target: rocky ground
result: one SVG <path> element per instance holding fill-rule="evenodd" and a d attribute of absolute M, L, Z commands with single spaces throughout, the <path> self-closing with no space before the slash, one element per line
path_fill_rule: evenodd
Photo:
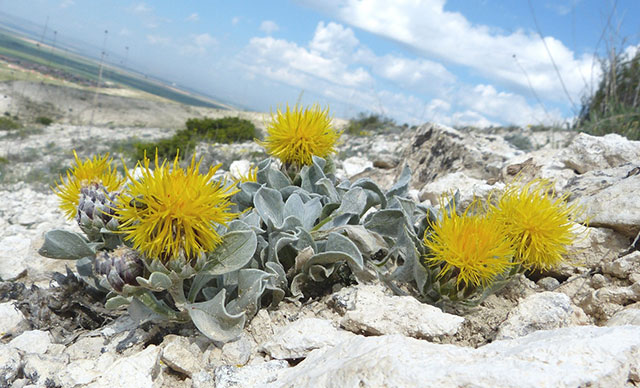
<path fill-rule="evenodd" d="M 43 258 L 37 254 L 44 232 L 55 227 L 77 230 L 77 226 L 64 220 L 53 195 L 47 187 L 72 160 L 71 149 L 77 148 L 82 156 L 114 149 L 113 144 L 134 137 L 148 139 L 171 135 L 171 129 L 59 124 L 21 135 L 18 130 L 0 133 L 0 155 L 6 155 L 0 199 L 0 387 L 85 387 L 416 387 L 420 386 L 535 387 L 628 387 L 640 385 L 640 244 L 632 245 L 640 230 L 640 144 L 615 135 L 596 137 L 574 133 L 518 132 L 530 146 L 518 148 L 512 133 L 463 132 L 432 124 L 399 133 L 344 138 L 337 155 L 339 176 L 345 178 L 370 177 L 388 188 L 406 163 L 412 170 L 412 195 L 415 200 L 434 203 L 442 193 L 460 189 L 462 203 L 468 203 L 474 195 L 484 197 L 516 176 L 553 178 L 558 192 L 567 193 L 585 208 L 582 238 L 571 247 L 571 257 L 577 264 L 546 273 L 532 273 L 521 277 L 471 311 L 459 316 L 419 302 L 410 297 L 393 295 L 384 285 L 376 282 L 343 288 L 305 304 L 282 303 L 275 311 L 261 310 L 238 340 L 224 344 L 213 343 L 190 325 L 137 324 L 137 310 L 105 310 L 102 298 L 75 278 L 73 263 Z M 260 147 L 250 143 L 227 146 L 201 144 L 197 151 L 211 162 L 260 157 Z M 41 178 L 30 180 L 29 171 L 42 170 Z"/>

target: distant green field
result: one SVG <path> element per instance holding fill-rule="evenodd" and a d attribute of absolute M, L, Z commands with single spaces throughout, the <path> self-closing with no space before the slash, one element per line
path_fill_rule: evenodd
<path fill-rule="evenodd" d="M 0 54 L 39 64 L 46 65 L 92 80 L 98 81 L 99 64 L 75 55 L 62 55 L 47 49 L 42 49 L 33 44 L 16 38 L 10 35 L 0 32 Z M 224 107 L 195 97 L 180 93 L 164 85 L 138 77 L 116 71 L 110 68 L 104 67 L 102 77 L 103 81 L 110 81 L 120 85 L 130 87 L 186 105 L 199 106 L 224 109 Z"/>

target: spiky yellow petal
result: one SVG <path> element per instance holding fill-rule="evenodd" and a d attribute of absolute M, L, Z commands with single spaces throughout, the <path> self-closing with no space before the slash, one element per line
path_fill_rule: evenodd
<path fill-rule="evenodd" d="M 135 248 L 145 253 L 148 257 L 168 260 L 178 257 L 182 251 L 186 257 L 193 257 L 202 252 L 210 251 L 222 241 L 216 229 L 218 225 L 224 225 L 238 215 L 229 211 L 231 204 L 229 198 L 237 192 L 236 188 L 224 181 L 211 180 L 220 165 L 211 167 L 206 174 L 199 174 L 201 161 L 196 163 L 195 155 L 187 169 L 181 168 L 178 163 L 178 156 L 170 166 L 164 160 L 161 165 L 156 154 L 154 170 L 150 169 L 148 157 L 138 164 L 142 176 L 134 180 L 127 169 L 131 182 L 119 198 L 117 204 L 118 212 L 116 216 L 120 222 L 122 231 Z"/>
<path fill-rule="evenodd" d="M 119 178 L 117 172 L 112 166 L 113 159 L 109 158 L 109 154 L 105 154 L 104 156 L 96 155 L 92 159 L 88 158 L 83 161 L 80 160 L 76 152 L 74 150 L 75 165 L 67 172 L 66 180 L 60 175 L 60 183 L 56 183 L 55 194 L 59 197 L 60 203 L 60 207 L 63 211 L 66 217 L 71 220 L 76 216 L 79 199 L 82 187 L 92 184 L 100 184 L 105 187 L 108 191 L 117 191 L 122 185 L 125 178 Z"/>
<path fill-rule="evenodd" d="M 573 220 L 579 210 L 576 205 L 568 205 L 566 196 L 554 197 L 553 182 L 542 179 L 536 179 L 521 187 L 516 183 L 507 186 L 502 194 L 495 203 L 490 205 L 489 212 L 503 224 L 507 232 L 515 242 L 516 252 L 516 258 L 525 268 L 545 270 L 554 267 L 562 262 L 567 251 L 567 246 L 571 245 L 577 235 Z"/>
<path fill-rule="evenodd" d="M 268 137 L 263 141 L 257 142 L 266 149 L 269 154 L 278 158 L 285 164 L 295 164 L 299 166 L 312 164 L 312 156 L 315 155 L 324 158 L 335 151 L 334 147 L 341 133 L 332 127 L 328 107 L 324 111 L 317 104 L 304 109 L 296 105 L 292 110 L 287 103 L 285 113 L 278 109 L 276 115 L 272 114 L 272 120 L 267 127 Z"/>
<path fill-rule="evenodd" d="M 480 286 L 485 287 L 491 283 L 496 277 L 509 269 L 513 264 L 514 249 L 510 241 L 505 234 L 501 224 L 495 221 L 497 219 L 478 214 L 470 214 L 470 210 L 478 205 L 473 203 L 463 215 L 457 215 L 455 207 L 449 212 L 445 211 L 441 219 L 431 225 L 432 231 L 424 235 L 424 243 L 430 252 L 425 259 L 429 265 L 442 265 L 439 277 L 448 274 L 457 276 L 456 283 L 460 285 Z M 444 199 L 440 204 L 444 207 Z"/>

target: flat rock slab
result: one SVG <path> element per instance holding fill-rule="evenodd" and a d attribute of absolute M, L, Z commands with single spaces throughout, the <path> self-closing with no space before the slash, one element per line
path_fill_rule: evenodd
<path fill-rule="evenodd" d="M 279 371 L 276 379 L 264 387 L 360 387 L 460 387 L 464 386 L 483 387 L 568 387 L 590 386 L 599 387 L 621 387 L 630 382 L 640 384 L 640 326 L 606 327 L 583 326 L 536 332 L 530 335 L 512 340 L 497 341 L 477 349 L 438 344 L 397 335 L 374 337 L 355 337 L 336 346 L 312 352 L 307 358 L 295 367 Z"/>
<path fill-rule="evenodd" d="M 421 303 L 411 296 L 400 296 L 386 295 L 379 286 L 371 285 L 367 285 L 345 289 L 334 296 L 334 302 L 346 307 L 344 315 L 340 322 L 341 326 L 348 330 L 358 334 L 378 335 L 397 334 L 418 338 L 431 338 L 439 336 L 455 334 L 463 322 L 464 318 L 443 312 L 437 307 Z"/>

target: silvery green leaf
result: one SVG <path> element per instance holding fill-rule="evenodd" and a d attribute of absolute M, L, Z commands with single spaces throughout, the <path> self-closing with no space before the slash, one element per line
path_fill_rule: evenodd
<path fill-rule="evenodd" d="M 367 206 L 365 210 L 372 206 L 381 205 L 381 208 L 386 208 L 387 204 L 386 196 L 384 194 L 377 184 L 368 178 L 362 178 L 355 181 L 351 187 L 361 187 L 367 191 L 368 200 L 367 202 Z"/>
<path fill-rule="evenodd" d="M 385 241 L 378 233 L 368 230 L 363 225 L 346 225 L 343 229 L 350 240 L 356 245 L 363 256 L 370 259 L 374 258 L 380 260 L 387 255 L 389 248 L 388 244 Z"/>
<path fill-rule="evenodd" d="M 358 259 L 348 253 L 337 251 L 326 251 L 314 255 L 307 261 L 303 267 L 303 272 L 308 274 L 311 267 L 318 265 L 328 267 L 328 264 L 334 264 L 340 262 L 346 262 L 355 274 L 356 273 L 362 271 L 363 267 L 362 258 Z"/>
<path fill-rule="evenodd" d="M 257 166 L 258 170 L 257 171 L 257 179 L 258 183 L 263 184 L 267 184 L 268 178 L 268 172 L 272 169 L 271 164 L 272 166 L 273 160 L 270 158 L 266 158 L 258 163 Z"/>
<path fill-rule="evenodd" d="M 211 275 L 219 275 L 235 271 L 243 267 L 250 261 L 254 254 L 257 246 L 257 238 L 255 233 L 251 230 L 245 230 L 243 231 L 234 231 L 222 236 L 223 242 L 211 252 L 207 256 L 207 262 L 200 272 L 201 273 Z"/>
<path fill-rule="evenodd" d="M 295 259 L 294 270 L 297 273 L 303 271 L 303 269 L 305 265 L 308 261 L 314 254 L 315 253 L 313 248 L 311 247 L 307 247 L 299 251 Z"/>
<path fill-rule="evenodd" d="M 327 161 L 324 159 L 315 155 L 312 156 L 312 161 L 313 165 L 317 167 L 322 171 L 324 172 L 325 169 L 327 164 Z"/>
<path fill-rule="evenodd" d="M 318 230 L 328 230 L 341 227 L 349 224 L 353 222 L 357 222 L 359 218 L 357 214 L 345 213 L 346 214 L 341 214 L 331 220 L 331 222 L 323 226 Z"/>
<path fill-rule="evenodd" d="M 323 172 L 321 167 L 316 163 L 316 159 L 314 159 L 314 164 L 309 166 L 305 166 L 300 170 L 301 183 L 300 187 L 305 190 L 309 192 L 317 192 L 316 184 L 320 179 L 325 178 L 324 172 Z M 322 159 L 317 158 L 321 161 Z"/>
<path fill-rule="evenodd" d="M 268 225 L 281 225 L 283 221 L 284 207 L 282 196 L 279 191 L 266 187 L 261 187 L 255 195 L 254 198 L 254 207 L 264 222 Z"/>
<path fill-rule="evenodd" d="M 187 304 L 186 307 L 188 313 L 195 325 L 200 331 L 211 340 L 222 342 L 227 342 L 236 338 L 242 333 L 246 320 L 246 316 L 244 312 L 236 314 L 230 314 L 225 307 L 226 290 L 222 288 L 213 299 L 204 302 Z"/>
<path fill-rule="evenodd" d="M 328 264 L 330 265 L 325 264 L 321 265 L 312 265 L 308 268 L 306 272 L 309 278 L 316 282 L 319 282 L 328 279 L 332 275 L 335 270 L 335 266 L 334 263 Z"/>
<path fill-rule="evenodd" d="M 93 265 L 94 266 L 94 257 L 84 257 L 76 261 L 76 268 L 81 279 L 89 285 L 99 290 L 104 290 L 109 289 L 104 287 L 100 284 L 100 280 L 94 275 Z"/>
<path fill-rule="evenodd" d="M 147 267 L 150 272 L 162 272 L 166 274 L 170 273 L 170 270 L 158 259 L 152 259 L 150 260 L 145 260 Z"/>
<path fill-rule="evenodd" d="M 387 198 L 391 198 L 395 195 L 402 197 L 406 196 L 408 192 L 411 175 L 411 171 L 407 164 L 405 165 L 398 180 L 389 190 L 386 194 Z"/>
<path fill-rule="evenodd" d="M 289 178 L 279 170 L 270 168 L 267 170 L 267 185 L 274 189 L 279 190 L 286 187 L 291 185 L 291 182 Z"/>
<path fill-rule="evenodd" d="M 227 230 L 228 232 L 237 231 L 242 231 L 251 230 L 251 228 L 248 224 L 241 220 L 237 219 L 233 220 L 227 224 Z"/>
<path fill-rule="evenodd" d="M 290 300 L 295 301 L 303 297 L 302 289 L 308 277 L 305 273 L 300 272 L 294 276 L 291 282 L 290 288 L 291 296 Z"/>
<path fill-rule="evenodd" d="M 404 229 L 403 233 L 400 234 L 396 242 L 396 250 L 397 254 L 401 255 L 403 260 L 402 264 L 396 269 L 392 275 L 392 279 L 402 282 L 407 282 L 415 281 L 419 291 L 422 290 L 427 281 L 427 272 L 422 263 L 414 242 L 409 233 Z"/>
<path fill-rule="evenodd" d="M 301 222 L 301 226 L 305 229 L 311 229 L 320 215 L 322 211 L 322 206 L 320 200 L 317 198 L 310 199 L 308 202 L 304 203 L 301 197 L 296 192 L 288 198 L 284 208 L 285 213 L 285 217 L 294 216 Z M 291 227 L 285 228 L 290 229 Z"/>
<path fill-rule="evenodd" d="M 226 307 L 228 312 L 231 314 L 245 313 L 247 317 L 251 317 L 255 315 L 260 308 L 260 299 L 267 286 L 268 279 L 275 276 L 258 269 L 243 269 L 238 272 L 238 297 L 229 302 Z"/>
<path fill-rule="evenodd" d="M 301 198 L 297 193 L 292 193 L 288 198 L 285 203 L 284 208 L 284 217 L 292 216 L 299 217 L 304 214 L 304 204 Z"/>
<path fill-rule="evenodd" d="M 340 202 L 340 195 L 331 180 L 327 178 L 322 178 L 316 182 L 316 190 L 318 193 L 328 197 L 330 202 L 334 202 L 336 203 Z"/>
<path fill-rule="evenodd" d="M 161 272 L 154 272 L 150 274 L 148 279 L 149 283 L 158 291 L 162 290 L 166 290 L 172 286 L 172 282 L 171 278 L 167 275 Z"/>
<path fill-rule="evenodd" d="M 237 203 L 245 207 L 251 207 L 253 204 L 253 197 L 257 191 L 261 186 L 261 185 L 255 182 L 244 182 L 239 184 L 240 191 L 236 193 L 233 197 L 233 202 Z"/>
<path fill-rule="evenodd" d="M 260 217 L 257 212 L 254 209 L 248 212 L 247 212 L 242 215 L 241 220 L 252 227 L 257 228 L 261 227 L 260 226 Z"/>
<path fill-rule="evenodd" d="M 197 273 L 193 278 L 189 291 L 187 298 L 188 298 L 189 302 L 193 303 L 196 299 L 201 289 L 208 284 L 211 280 L 215 278 L 215 275 L 210 275 L 201 273 Z"/>
<path fill-rule="evenodd" d="M 367 201 L 367 196 L 364 190 L 360 187 L 351 188 L 342 198 L 342 201 L 339 207 L 334 214 L 353 214 L 360 215 L 364 212 Z"/>
<path fill-rule="evenodd" d="M 119 295 L 115 295 L 117 296 L 112 297 L 107 300 L 105 304 L 105 308 L 110 309 L 116 309 L 122 306 L 128 305 L 131 303 L 132 297 L 127 297 L 129 298 Z"/>
<path fill-rule="evenodd" d="M 95 251 L 84 237 L 76 233 L 56 229 L 46 232 L 44 238 L 44 242 L 38 253 L 45 257 L 57 259 L 76 260 L 85 257 L 95 257 Z"/>
<path fill-rule="evenodd" d="M 397 238 L 404 228 L 405 222 L 404 213 L 398 209 L 383 209 L 372 214 L 365 220 L 364 225 L 366 229 L 376 232 L 384 237 Z"/>

